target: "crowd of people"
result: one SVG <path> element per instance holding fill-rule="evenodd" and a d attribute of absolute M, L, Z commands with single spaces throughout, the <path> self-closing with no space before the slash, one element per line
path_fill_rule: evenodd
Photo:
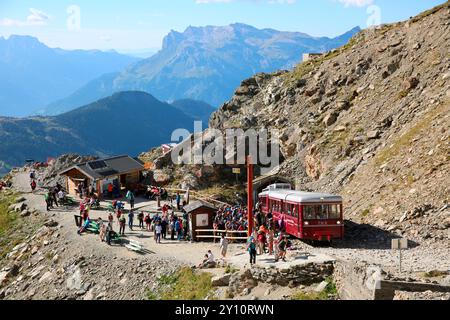
<path fill-rule="evenodd" d="M 286 254 L 287 250 L 291 245 L 285 232 L 285 223 L 282 218 L 280 220 L 276 220 L 273 216 L 271 212 L 264 214 L 260 209 L 259 203 L 257 203 L 253 214 L 254 231 L 247 241 L 247 247 L 250 257 L 250 265 L 256 264 L 256 259 L 257 255 L 269 254 L 270 256 L 274 256 L 275 262 L 278 262 L 279 260 L 286 261 Z"/>
<path fill-rule="evenodd" d="M 131 209 L 125 210 L 125 203 L 119 200 L 112 201 L 110 209 L 108 213 L 108 220 L 106 224 L 100 219 L 97 219 L 96 224 L 101 226 L 99 231 L 101 240 L 106 241 L 111 244 L 108 238 L 121 237 L 126 236 L 126 227 L 132 233 L 136 228 L 141 231 L 150 232 L 154 233 L 155 242 L 159 244 L 163 240 L 167 239 L 180 241 L 185 240 L 189 240 L 188 227 L 188 215 L 183 209 L 180 215 L 176 214 L 174 208 L 168 203 L 164 204 L 161 209 L 161 213 L 152 213 L 139 210 L 135 210 L 135 196 L 133 191 L 127 190 L 125 198 L 129 203 Z M 96 199 L 87 197 L 80 204 L 80 212 L 81 220 L 79 234 L 83 233 L 86 229 L 87 223 L 92 223 L 89 217 L 89 213 Z M 116 227 L 118 232 L 113 232 Z"/>
<path fill-rule="evenodd" d="M 57 207 L 65 205 L 67 203 L 67 199 L 66 194 L 62 186 L 58 183 L 54 186 L 54 187 L 47 190 L 44 195 L 44 199 L 46 204 L 46 210 L 49 211 L 55 208 L 55 206 Z"/>
<path fill-rule="evenodd" d="M 131 209 L 125 210 L 125 202 L 118 200 L 113 200 L 108 216 L 108 220 L 105 224 L 99 217 L 95 222 L 99 227 L 100 239 L 111 245 L 111 239 L 124 237 L 128 228 L 130 232 L 137 230 L 153 233 L 154 240 L 158 245 L 163 240 L 190 240 L 188 215 L 183 207 L 185 203 L 181 203 L 181 197 L 179 193 L 174 197 L 176 204 L 172 205 L 172 198 L 162 205 L 160 212 L 156 213 L 147 212 L 135 209 L 135 193 L 129 189 L 124 196 Z M 290 244 L 284 231 L 284 221 L 277 221 L 270 212 L 266 215 L 260 211 L 258 203 L 253 213 L 254 233 L 247 238 L 246 249 L 249 254 L 251 265 L 255 264 L 257 256 L 267 254 L 274 257 L 275 261 L 281 260 L 286 261 L 286 251 Z M 220 252 L 222 260 L 226 258 L 229 243 L 236 237 L 242 238 L 248 228 L 248 215 L 247 208 L 239 205 L 233 206 L 225 205 L 217 210 L 213 218 L 214 235 L 220 235 Z M 98 200 L 93 196 L 84 198 L 80 205 L 81 226 L 79 230 L 79 234 L 85 231 L 91 222 L 88 213 Z M 208 252 L 198 267 L 212 267 L 214 259 L 212 253 Z M 160 195 L 161 189 L 154 189 L 151 193 Z M 54 194 L 50 193 L 49 198 L 54 199 Z"/>

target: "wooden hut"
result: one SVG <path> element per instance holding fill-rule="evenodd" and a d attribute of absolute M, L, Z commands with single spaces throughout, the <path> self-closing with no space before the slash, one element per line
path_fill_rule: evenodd
<path fill-rule="evenodd" d="M 78 184 L 83 183 L 87 187 L 92 187 L 95 193 L 101 198 L 107 190 L 110 183 L 119 190 L 128 189 L 135 189 L 140 181 L 142 171 L 144 171 L 144 167 L 141 162 L 131 157 L 124 155 L 77 164 L 60 172 L 59 174 L 66 177 L 66 189 L 69 194 L 76 195 Z"/>
<path fill-rule="evenodd" d="M 192 239 L 197 241 L 203 238 L 208 238 L 212 239 L 211 235 L 213 228 L 213 220 L 217 210 L 212 204 L 202 201 L 194 201 L 184 207 L 184 209 L 188 215 L 189 219 L 189 231 Z M 212 230 L 206 233 L 200 230 Z"/>

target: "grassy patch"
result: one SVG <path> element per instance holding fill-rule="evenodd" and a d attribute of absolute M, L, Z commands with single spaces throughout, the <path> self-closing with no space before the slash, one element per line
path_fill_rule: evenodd
<path fill-rule="evenodd" d="M 227 265 L 225 269 L 225 273 L 228 274 L 233 274 L 240 271 L 238 270 L 240 269 L 236 268 L 232 267 L 234 266 L 228 265 Z"/>
<path fill-rule="evenodd" d="M 21 218 L 18 213 L 9 211 L 8 207 L 15 202 L 17 195 L 10 192 L 0 193 L 0 264 L 7 254 L 17 245 L 21 243 L 29 236 L 42 226 L 42 222 L 37 218 L 31 217 L 24 219 Z"/>
<path fill-rule="evenodd" d="M 212 276 L 210 273 L 198 272 L 190 268 L 186 267 L 173 274 L 160 277 L 158 281 L 161 288 L 159 292 L 149 291 L 147 294 L 147 298 L 151 300 L 155 300 L 159 299 L 164 300 L 203 300 L 208 297 L 212 290 L 211 280 Z"/>
<path fill-rule="evenodd" d="M 422 275 L 426 278 L 430 278 L 443 277 L 448 275 L 450 273 L 446 271 L 432 270 L 433 271 L 426 272 Z"/>
<path fill-rule="evenodd" d="M 361 216 L 366 217 L 369 215 L 370 211 L 370 209 L 364 209 L 366 210 L 362 211 Z"/>
<path fill-rule="evenodd" d="M 419 121 L 405 133 L 400 137 L 389 147 L 380 152 L 375 158 L 375 165 L 379 166 L 389 161 L 402 152 L 403 148 L 410 147 L 411 145 L 411 141 L 418 135 L 432 125 L 432 122 L 448 107 L 448 103 L 446 103 L 434 108 L 428 112 L 424 115 L 420 117 Z"/>
<path fill-rule="evenodd" d="M 0 237 L 3 237 L 8 230 L 10 229 L 17 219 L 18 217 L 16 213 L 8 210 L 8 207 L 14 203 L 16 198 L 17 197 L 13 194 L 9 193 L 0 193 Z"/>
<path fill-rule="evenodd" d="M 292 300 L 335 300 L 338 295 L 336 286 L 332 278 L 330 277 L 325 280 L 329 283 L 328 284 L 325 289 L 321 292 L 320 293 L 316 292 L 301 292 L 297 293 L 292 296 Z"/>

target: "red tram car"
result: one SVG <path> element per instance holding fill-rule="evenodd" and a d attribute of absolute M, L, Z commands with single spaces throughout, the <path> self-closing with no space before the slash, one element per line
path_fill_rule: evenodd
<path fill-rule="evenodd" d="M 330 194 L 312 193 L 291 190 L 290 185 L 283 184 L 269 185 L 269 187 L 259 194 L 259 199 L 261 211 L 266 215 L 271 211 L 275 221 L 283 220 L 287 235 L 288 234 L 300 239 L 318 241 L 330 241 L 334 239 L 342 239 L 344 235 L 343 204 L 342 197 Z"/>

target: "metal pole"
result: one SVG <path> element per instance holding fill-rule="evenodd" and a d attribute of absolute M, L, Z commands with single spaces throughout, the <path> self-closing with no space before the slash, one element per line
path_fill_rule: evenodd
<path fill-rule="evenodd" d="M 253 232 L 253 165 L 251 156 L 248 156 L 247 159 L 247 199 L 248 221 L 248 236 L 251 236 Z"/>

